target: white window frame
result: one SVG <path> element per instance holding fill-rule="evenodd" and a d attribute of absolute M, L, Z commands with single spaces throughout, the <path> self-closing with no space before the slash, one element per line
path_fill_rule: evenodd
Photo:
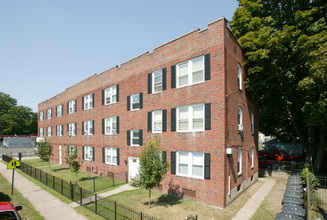
<path fill-rule="evenodd" d="M 53 127 L 49 126 L 47 128 L 47 136 L 50 137 L 52 136 L 52 128 Z"/>
<path fill-rule="evenodd" d="M 44 119 L 44 115 L 43 111 L 41 111 L 39 117 L 40 121 L 43 121 Z"/>
<path fill-rule="evenodd" d="M 203 104 L 196 104 L 198 105 L 193 105 L 177 107 L 177 113 L 176 117 L 177 121 L 177 132 L 183 132 L 200 131 L 204 131 L 205 129 L 205 105 Z M 187 113 L 188 127 L 186 130 L 180 129 L 180 111 L 183 110 L 187 110 Z M 202 109 L 202 117 L 200 118 L 193 118 L 194 108 L 198 108 L 196 107 L 201 107 Z M 194 129 L 194 120 L 196 120 L 197 119 L 202 119 L 202 128 L 200 129 Z"/>
<path fill-rule="evenodd" d="M 89 121 L 84 121 L 84 135 L 93 135 L 94 133 L 93 123 L 92 121 L 94 120 L 87 120 Z"/>
<path fill-rule="evenodd" d="M 104 100 L 105 98 L 104 103 L 106 105 L 113 104 L 117 102 L 117 85 L 115 85 L 105 89 L 104 94 Z M 107 98 L 111 99 L 109 100 L 111 101 L 107 102 Z"/>
<path fill-rule="evenodd" d="M 84 146 L 84 159 L 88 161 L 93 161 L 93 152 L 94 148 L 91 146 Z"/>
<path fill-rule="evenodd" d="M 57 125 L 57 130 L 56 128 L 57 134 L 55 135 L 59 136 L 63 136 L 63 125 Z"/>
<path fill-rule="evenodd" d="M 163 73 L 161 68 L 160 70 L 154 71 L 152 74 L 152 89 L 153 93 L 159 93 L 163 91 Z M 160 74 L 161 80 L 158 84 L 157 82 L 158 85 L 155 84 L 156 75 L 157 76 L 159 77 Z M 160 88 L 157 92 L 156 90 L 156 87 L 161 87 L 161 90 Z"/>
<path fill-rule="evenodd" d="M 254 166 L 254 147 L 252 147 L 251 150 L 251 168 L 255 167 Z"/>
<path fill-rule="evenodd" d="M 76 104 L 76 100 L 72 100 L 70 101 L 69 102 L 69 107 L 68 105 L 69 109 L 68 112 L 69 114 L 73 114 L 75 112 Z"/>
<path fill-rule="evenodd" d="M 57 111 L 57 117 L 61 117 L 63 114 L 63 105 L 59 105 L 56 107 Z"/>
<path fill-rule="evenodd" d="M 255 114 L 251 113 L 251 134 L 254 134 L 254 115 Z"/>
<path fill-rule="evenodd" d="M 131 111 L 135 111 L 140 109 L 140 103 L 141 105 L 140 100 L 141 102 L 140 97 L 140 93 L 135 93 L 137 94 L 132 94 L 130 97 L 131 101 L 130 99 L 130 104 L 131 106 L 130 107 Z M 138 101 L 139 102 L 134 102 L 133 96 L 138 96 Z M 139 105 L 139 107 L 137 108 L 133 108 L 133 104 L 137 104 L 138 103 Z"/>
<path fill-rule="evenodd" d="M 162 118 L 163 112 L 162 110 L 155 110 L 157 111 L 152 111 L 152 133 L 162 133 L 162 128 L 163 122 Z M 155 125 L 158 124 L 156 123 L 161 124 L 160 129 L 161 130 L 155 130 L 156 125 L 155 127 Z M 161 116 L 159 118 L 161 119 L 157 120 L 156 119 L 156 115 L 157 115 Z"/>
<path fill-rule="evenodd" d="M 69 123 L 68 126 L 68 136 L 72 137 L 70 136 L 76 136 L 76 124 L 74 123 Z"/>
<path fill-rule="evenodd" d="M 139 143 L 140 143 L 140 130 L 131 130 L 130 134 L 131 142 L 131 146 L 140 146 L 140 144 L 135 144 L 133 144 L 133 139 L 137 139 L 138 138 Z M 134 138 L 134 132 L 138 132 L 139 135 L 138 136 L 137 138 L 135 136 Z"/>
<path fill-rule="evenodd" d="M 238 160 L 237 159 L 238 162 L 237 164 L 238 168 L 237 166 L 238 172 L 237 174 L 240 175 L 242 174 L 242 149 L 238 149 L 238 156 L 237 154 Z"/>
<path fill-rule="evenodd" d="M 107 147 L 105 149 L 105 163 L 108 164 L 113 165 L 117 165 L 117 148 Z M 114 163 L 114 159 L 116 160 Z"/>
<path fill-rule="evenodd" d="M 177 88 L 181 88 L 182 87 L 196 84 L 201 83 L 205 81 L 205 66 L 204 55 L 198 57 L 196 57 L 187 61 L 182 62 L 176 65 L 176 78 Z M 202 80 L 198 82 L 193 82 L 193 65 L 194 61 L 201 60 L 202 58 Z M 184 85 L 179 85 L 180 83 L 180 67 L 186 65 L 187 65 L 187 74 L 188 82 Z"/>
<path fill-rule="evenodd" d="M 242 90 L 243 86 L 242 85 L 242 68 L 240 64 L 238 62 L 237 65 L 237 82 L 238 86 L 237 84 L 239 90 Z"/>
<path fill-rule="evenodd" d="M 88 110 L 93 109 L 93 100 L 94 102 L 93 98 L 93 94 L 91 92 L 91 94 L 84 96 L 84 110 Z"/>
<path fill-rule="evenodd" d="M 47 110 L 47 118 L 48 120 L 52 119 L 52 109 L 50 108 L 48 109 Z"/>
<path fill-rule="evenodd" d="M 242 113 L 243 115 L 242 110 L 242 109 L 239 105 L 238 110 L 238 125 L 243 125 L 243 118 Z"/>
<path fill-rule="evenodd" d="M 44 128 L 42 126 L 39 130 L 40 133 L 40 137 L 44 137 Z"/>
<path fill-rule="evenodd" d="M 77 153 L 77 146 L 75 145 L 68 145 L 68 155 L 70 156 Z"/>
<path fill-rule="evenodd" d="M 117 117 L 115 116 L 113 117 L 111 117 L 105 118 L 104 123 L 105 135 L 110 135 L 117 134 Z M 107 131 L 107 128 L 109 128 L 109 131 Z"/>
<path fill-rule="evenodd" d="M 177 157 L 176 175 L 181 176 L 195 178 L 200 179 L 204 179 L 205 171 L 205 162 L 204 164 L 205 157 L 203 152 L 195 152 L 181 151 L 177 151 Z M 192 170 L 193 166 L 202 166 L 202 176 L 193 175 L 192 172 Z M 187 165 L 188 173 L 186 174 L 180 172 L 180 165 L 182 164 Z M 197 154 L 201 154 L 202 158 L 200 163 L 195 163 L 194 159 L 194 155 Z M 180 154 L 182 153 L 187 154 L 187 161 L 183 162 L 185 163 L 180 162 Z"/>

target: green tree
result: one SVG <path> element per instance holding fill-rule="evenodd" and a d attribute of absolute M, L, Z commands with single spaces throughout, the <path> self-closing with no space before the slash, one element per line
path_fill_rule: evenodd
<path fill-rule="evenodd" d="M 76 177 L 76 183 L 78 183 L 78 174 L 83 163 L 83 159 L 82 161 L 77 155 L 77 150 L 76 146 L 70 148 L 69 145 L 66 151 L 66 155 L 65 160 L 69 167 L 71 171 L 71 172 L 75 173 Z"/>
<path fill-rule="evenodd" d="M 326 17 L 327 11 L 327 6 L 324 0 L 287 0 L 283 1 L 269 0 L 239 0 L 239 8 L 235 11 L 230 27 L 244 51 L 245 59 L 245 66 L 248 76 L 245 82 L 247 93 L 258 98 L 260 111 L 260 129 L 263 133 L 276 136 L 283 140 L 299 140 L 305 148 L 306 160 L 310 163 L 314 162 L 314 168 L 317 172 L 322 166 L 324 146 L 326 146 L 327 108 L 326 88 L 327 84 L 326 69 L 327 64 L 326 59 L 327 25 Z"/>
<path fill-rule="evenodd" d="M 22 135 L 37 134 L 37 113 L 32 112 L 32 109 L 24 106 L 17 106 L 17 100 L 11 97 L 10 95 L 0 92 L 0 135 Z"/>
<path fill-rule="evenodd" d="M 140 168 L 139 173 L 136 178 L 131 181 L 135 185 L 143 188 L 149 190 L 149 201 L 148 205 L 150 209 L 151 201 L 151 192 L 152 188 L 159 185 L 168 169 L 168 165 L 166 161 L 163 160 L 163 156 L 162 151 L 160 148 L 160 141 L 156 136 L 153 141 L 150 137 L 146 145 L 143 149 L 140 155 Z"/>
<path fill-rule="evenodd" d="M 40 158 L 43 161 L 48 162 L 50 170 L 51 170 L 51 168 L 50 159 L 53 154 L 53 152 L 52 154 L 53 148 L 50 142 L 46 141 L 42 142 L 39 142 L 38 144 L 38 148 L 36 152 L 36 153 Z"/>

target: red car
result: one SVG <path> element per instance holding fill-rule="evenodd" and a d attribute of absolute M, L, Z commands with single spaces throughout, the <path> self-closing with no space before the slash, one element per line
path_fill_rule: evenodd
<path fill-rule="evenodd" d="M 15 207 L 9 202 L 0 202 L 0 219 L 3 220 L 21 220 L 21 218 L 18 212 L 18 211 L 22 209 L 22 207 L 20 206 Z"/>

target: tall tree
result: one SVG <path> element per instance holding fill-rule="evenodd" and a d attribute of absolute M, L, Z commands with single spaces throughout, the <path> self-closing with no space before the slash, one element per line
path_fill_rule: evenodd
<path fill-rule="evenodd" d="M 245 83 L 247 91 L 250 95 L 258 97 L 260 106 L 260 130 L 267 134 L 274 135 L 282 139 L 301 141 L 305 149 L 307 161 L 311 163 L 314 159 L 314 167 L 317 172 L 321 167 L 327 140 L 325 136 L 327 125 L 326 115 L 327 111 L 326 87 L 327 83 L 326 71 L 327 13 L 327 5 L 324 0 L 286 0 L 282 1 L 270 0 L 239 0 L 239 7 L 234 14 L 230 26 L 233 33 L 244 50 L 246 67 L 248 76 Z"/>
<path fill-rule="evenodd" d="M 17 106 L 17 100 L 11 97 L 10 95 L 0 92 L 0 135 L 22 135 L 37 134 L 37 113 L 32 112 L 32 109 L 24 106 Z"/>
<path fill-rule="evenodd" d="M 83 164 L 83 160 L 81 160 L 78 156 L 77 151 L 77 147 L 75 146 L 68 146 L 66 151 L 66 155 L 65 160 L 69 167 L 72 173 L 75 173 L 76 177 L 76 185 L 78 182 L 78 174 L 80 170 L 81 165 Z"/>
<path fill-rule="evenodd" d="M 145 189 L 149 190 L 149 201 L 148 205 L 150 209 L 151 199 L 151 192 L 152 188 L 159 185 L 168 169 L 168 165 L 166 161 L 164 161 L 162 149 L 161 151 L 160 146 L 160 141 L 156 136 L 153 140 L 150 137 L 146 145 L 143 149 L 140 155 L 140 167 L 139 174 L 132 181 L 133 185 L 139 186 Z"/>

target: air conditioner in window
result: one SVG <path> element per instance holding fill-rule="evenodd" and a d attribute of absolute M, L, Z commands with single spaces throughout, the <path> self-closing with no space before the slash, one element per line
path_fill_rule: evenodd
<path fill-rule="evenodd" d="M 84 135 L 87 135 L 87 132 L 85 130 Z"/>
<path fill-rule="evenodd" d="M 242 132 L 243 130 L 243 125 L 242 124 L 238 124 L 238 131 Z"/>
<path fill-rule="evenodd" d="M 72 136 L 72 132 L 68 132 L 68 135 L 69 137 Z"/>

